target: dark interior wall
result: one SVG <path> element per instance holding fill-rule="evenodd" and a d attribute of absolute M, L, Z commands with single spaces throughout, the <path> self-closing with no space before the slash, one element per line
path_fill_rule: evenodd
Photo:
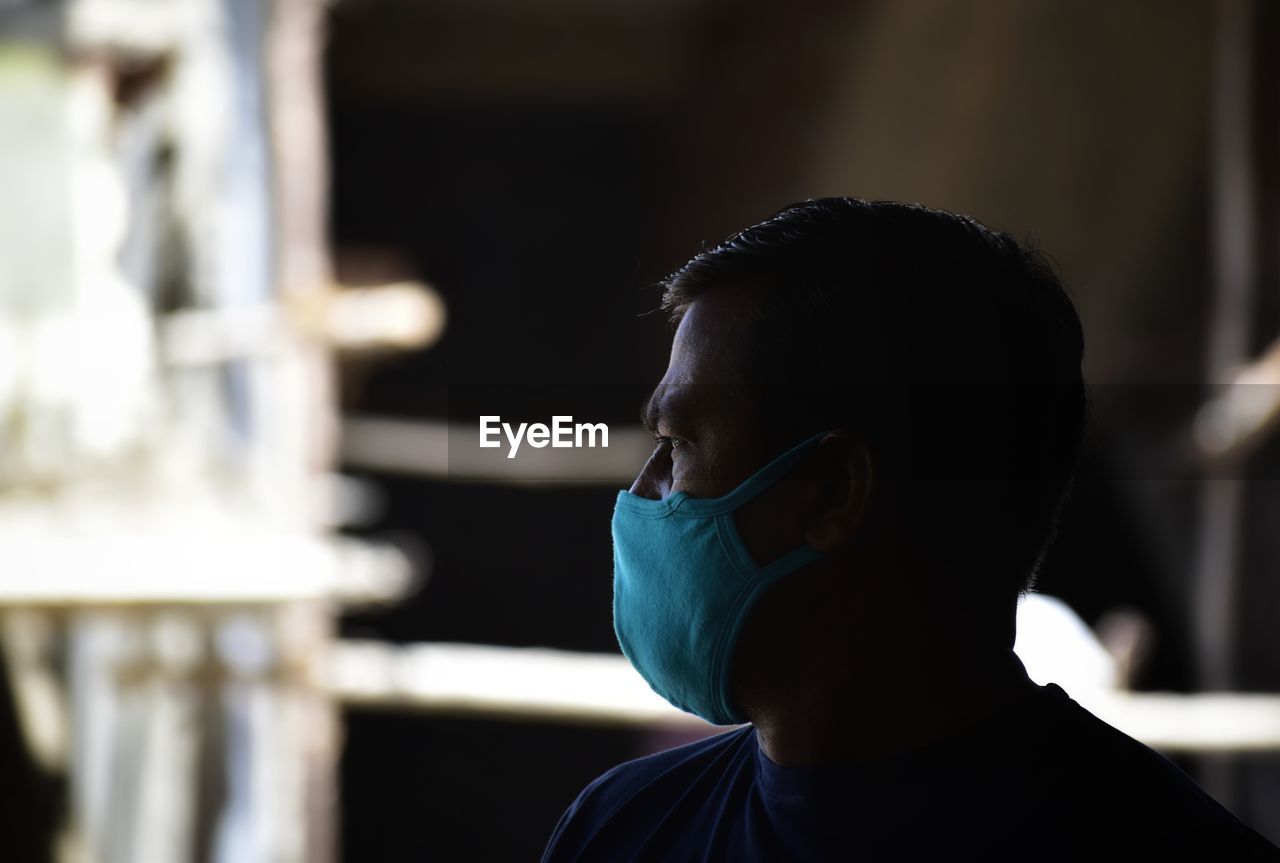
<path fill-rule="evenodd" d="M 350 393 L 352 409 L 381 410 L 384 399 L 410 414 L 420 413 L 403 396 L 426 384 L 511 383 L 535 385 L 608 383 L 652 374 L 659 360 L 660 321 L 637 319 L 656 304 L 654 295 L 639 290 L 664 274 L 653 267 L 649 229 L 662 205 L 652 128 L 643 117 L 591 106 L 545 110 L 519 105 L 381 107 L 336 103 L 331 108 L 334 159 L 333 230 L 336 243 L 387 245 L 410 253 L 418 274 L 444 295 L 450 319 L 443 341 L 429 351 L 407 355 L 369 380 L 372 391 Z"/>

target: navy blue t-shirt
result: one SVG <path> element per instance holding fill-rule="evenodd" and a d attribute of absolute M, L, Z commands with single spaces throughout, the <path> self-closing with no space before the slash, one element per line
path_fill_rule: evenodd
<path fill-rule="evenodd" d="M 1042 688 L 1029 683 L 1022 695 L 1003 711 L 963 733 L 908 754 L 880 760 L 814 767 L 780 767 L 762 752 L 750 725 L 618 766 L 591 783 L 563 815 L 547 847 L 542 863 L 577 861 L 734 861 L 960 860 L 1017 861 L 1124 859 L 1280 860 L 1280 851 L 1236 820 L 1167 759 L 1094 717 L 1053 684 Z"/>

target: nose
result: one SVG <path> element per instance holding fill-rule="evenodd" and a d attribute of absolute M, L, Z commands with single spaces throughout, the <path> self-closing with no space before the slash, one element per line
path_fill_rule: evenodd
<path fill-rule="evenodd" d="M 631 486 L 630 493 L 642 497 L 654 500 L 661 500 L 670 493 L 672 464 L 669 445 L 661 442 L 653 452 Z"/>

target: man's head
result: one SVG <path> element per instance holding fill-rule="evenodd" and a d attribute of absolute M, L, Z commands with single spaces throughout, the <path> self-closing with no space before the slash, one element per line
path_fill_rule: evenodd
<path fill-rule="evenodd" d="M 1086 397 L 1080 367 L 1084 340 L 1074 307 L 1043 256 L 971 219 L 915 205 L 832 198 L 798 203 L 702 252 L 666 280 L 664 305 L 677 325 L 670 366 L 648 406 L 646 418 L 661 442 L 632 491 L 651 498 L 682 490 L 697 498 L 723 495 L 782 450 L 820 431 L 833 432 L 793 477 L 808 480 L 762 496 L 736 515 L 739 531 L 753 556 L 762 566 L 801 541 L 813 545 L 838 572 L 876 548 L 882 577 L 925 580 L 925 589 L 961 606 L 966 617 L 990 621 L 997 641 L 1011 635 L 1013 599 L 1031 583 L 1049 540 L 1077 458 L 1085 421 Z M 805 600 L 803 583 L 770 591 L 780 596 L 754 616 L 787 618 L 786 606 L 826 603 L 826 582 L 815 576 Z"/>

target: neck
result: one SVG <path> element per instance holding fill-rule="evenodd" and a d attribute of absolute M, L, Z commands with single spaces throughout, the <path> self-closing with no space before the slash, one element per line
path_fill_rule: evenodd
<path fill-rule="evenodd" d="M 1023 667 L 1011 649 L 975 650 L 953 644 L 933 649 L 901 649 L 888 658 L 877 657 L 874 668 L 863 670 L 838 686 L 822 688 L 807 686 L 751 713 L 760 746 L 771 760 L 784 767 L 881 758 L 902 754 L 955 735 L 997 712 L 1031 684 Z"/>

